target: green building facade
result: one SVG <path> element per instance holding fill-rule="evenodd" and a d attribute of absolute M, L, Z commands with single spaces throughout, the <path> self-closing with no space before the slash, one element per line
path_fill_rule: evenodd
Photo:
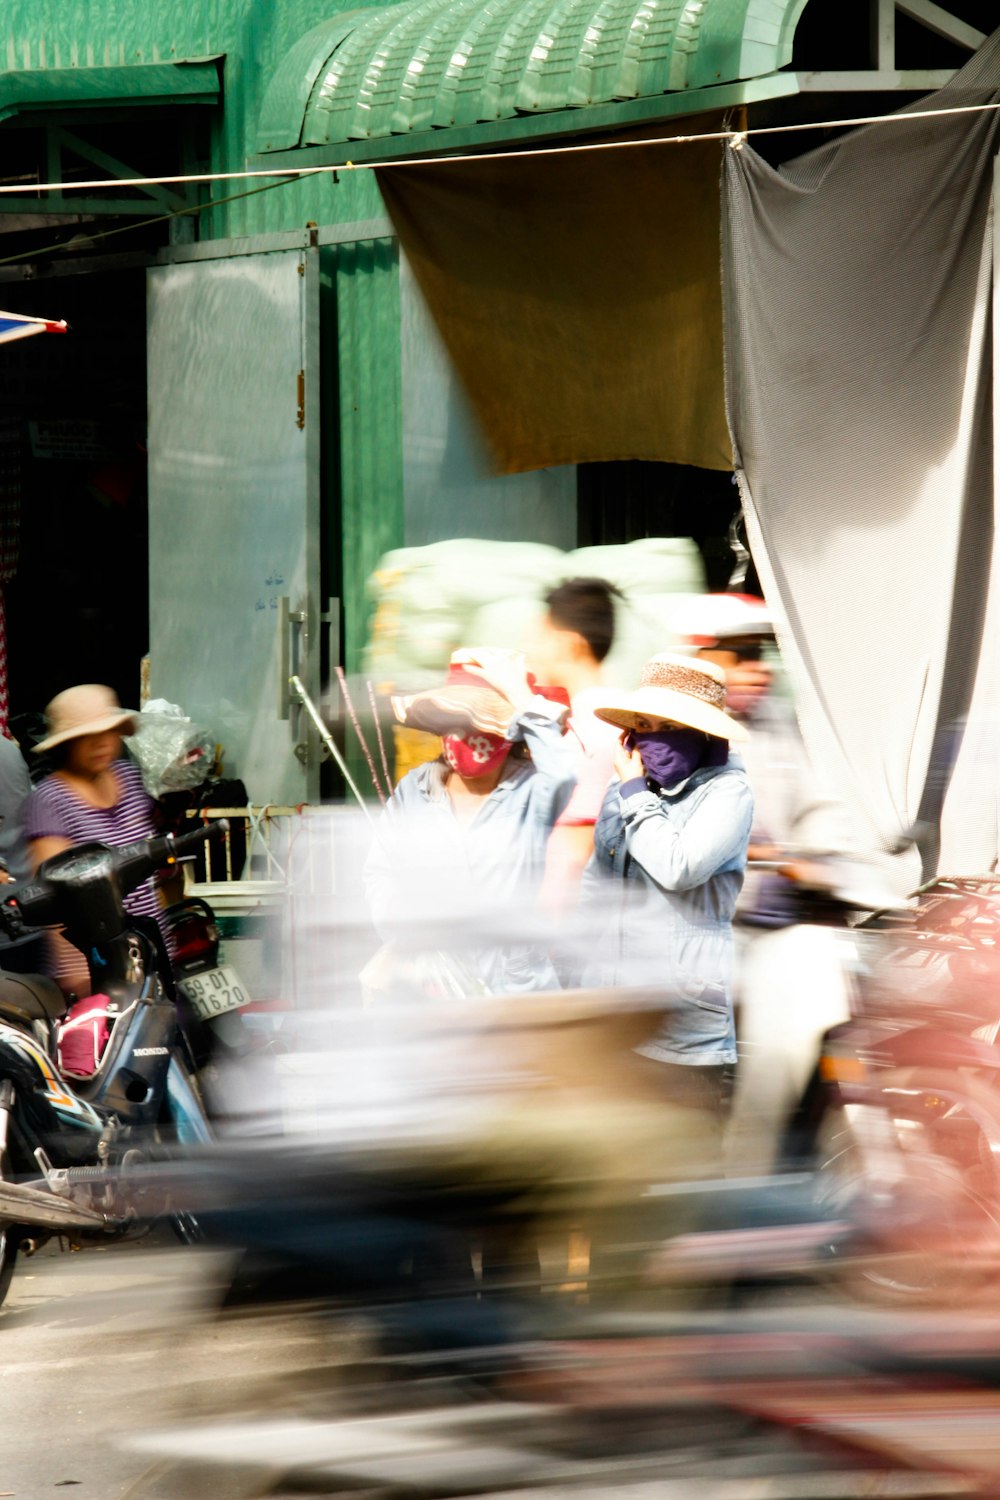
<path fill-rule="evenodd" d="M 26 434 L 10 490 L 24 498 L 18 560 L 7 578 L 12 707 L 27 714 L 69 681 L 105 678 L 135 699 L 139 658 L 149 649 L 151 690 L 212 724 L 254 801 L 303 802 L 320 794 L 318 748 L 283 685 L 295 668 L 317 697 L 339 661 L 356 670 L 366 634 L 365 580 L 385 550 L 458 535 L 556 543 L 626 539 L 582 528 L 607 480 L 570 467 L 493 477 L 472 419 L 388 220 L 370 164 L 608 136 L 712 109 L 745 109 L 749 123 L 815 118 L 862 101 L 883 110 L 949 76 L 982 36 L 966 19 L 922 32 L 907 7 L 869 0 L 881 28 L 863 25 L 829 77 L 821 66 L 838 0 L 404 0 L 338 10 L 331 0 L 8 0 L 1 22 L 0 306 L 69 320 L 72 335 L 7 347 L 0 362 L 0 427 Z M 282 168 L 312 176 L 219 178 Z"/>

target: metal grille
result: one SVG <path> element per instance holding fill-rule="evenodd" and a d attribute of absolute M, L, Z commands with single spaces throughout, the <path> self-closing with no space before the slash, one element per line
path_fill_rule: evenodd
<path fill-rule="evenodd" d="M 187 810 L 186 818 L 208 823 L 225 818 L 231 825 L 223 840 L 205 845 L 205 879 L 188 883 L 189 893 L 205 895 L 216 908 L 249 909 L 290 892 L 293 860 L 296 884 L 313 887 L 322 873 L 317 862 L 326 860 L 312 831 L 314 816 L 322 810 L 315 806 L 268 805 Z"/>

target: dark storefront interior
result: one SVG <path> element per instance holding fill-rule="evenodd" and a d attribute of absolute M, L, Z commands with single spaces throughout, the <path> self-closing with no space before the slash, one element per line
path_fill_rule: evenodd
<path fill-rule="evenodd" d="M 69 335 L 40 335 L 0 347 L 0 440 L 4 457 L 0 493 L 0 556 L 6 606 L 11 729 L 27 745 L 35 736 L 39 711 L 60 688 L 81 681 L 106 681 L 128 705 L 139 701 L 141 660 L 148 648 L 146 429 L 145 264 L 172 239 L 196 237 L 191 215 L 170 222 L 170 212 L 198 200 L 120 185 L 115 177 L 172 174 L 204 166 L 208 110 L 193 103 L 154 103 L 76 110 L 26 110 L 3 122 L 4 156 L 0 183 L 17 194 L 0 204 L 0 309 L 67 322 Z M 35 199 L 34 184 L 53 178 L 80 186 Z M 103 181 L 102 191 L 84 186 L 90 178 Z"/>
<path fill-rule="evenodd" d="M 141 659 L 148 648 L 148 597 L 145 437 L 146 412 L 144 271 L 120 270 L 85 276 L 58 276 L 39 283 L 16 283 L 0 286 L 0 302 L 9 311 L 66 320 L 69 336 L 45 334 L 0 347 L 0 435 L 5 440 L 0 499 L 0 548 L 6 561 L 7 650 L 12 729 L 25 744 L 35 738 L 35 716 L 59 689 L 83 680 L 112 684 L 125 704 L 138 703 Z"/>
<path fill-rule="evenodd" d="M 725 591 L 732 578 L 735 560 L 729 534 L 739 515 L 740 505 L 734 474 L 667 463 L 629 461 L 625 462 L 582 464 L 577 469 L 577 546 L 627 543 L 645 537 L 692 537 L 702 556 L 708 590 L 714 592 Z M 752 568 L 741 588 L 752 593 L 760 591 Z"/>

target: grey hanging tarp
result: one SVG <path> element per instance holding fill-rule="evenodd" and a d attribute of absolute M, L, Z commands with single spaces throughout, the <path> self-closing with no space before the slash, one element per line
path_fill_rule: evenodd
<path fill-rule="evenodd" d="M 770 598 L 781 606 L 801 672 L 803 730 L 817 764 L 861 814 L 867 847 L 885 852 L 917 827 L 920 839 L 902 860 L 901 884 L 940 870 L 980 873 L 997 864 L 1000 775 L 1000 698 L 991 397 L 992 174 L 1000 133 L 1000 114 L 991 110 L 923 120 L 893 120 L 860 129 L 775 171 L 747 145 L 726 151 L 723 234 L 728 398 L 732 436 L 756 558 Z M 944 89 L 903 113 L 1000 101 L 1000 31 Z"/>

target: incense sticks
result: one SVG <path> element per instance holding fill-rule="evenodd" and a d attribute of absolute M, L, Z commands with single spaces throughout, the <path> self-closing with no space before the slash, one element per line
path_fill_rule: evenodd
<path fill-rule="evenodd" d="M 384 806 L 386 802 L 386 795 L 379 781 L 376 766 L 353 705 L 345 672 L 339 664 L 336 669 L 337 676 L 349 715 L 370 771 L 371 780 L 380 803 Z"/>
<path fill-rule="evenodd" d="M 388 795 L 391 796 L 393 791 L 392 778 L 388 763 L 383 737 L 376 695 L 372 681 L 368 679 L 367 684 L 368 696 L 372 711 L 382 768 Z"/>

